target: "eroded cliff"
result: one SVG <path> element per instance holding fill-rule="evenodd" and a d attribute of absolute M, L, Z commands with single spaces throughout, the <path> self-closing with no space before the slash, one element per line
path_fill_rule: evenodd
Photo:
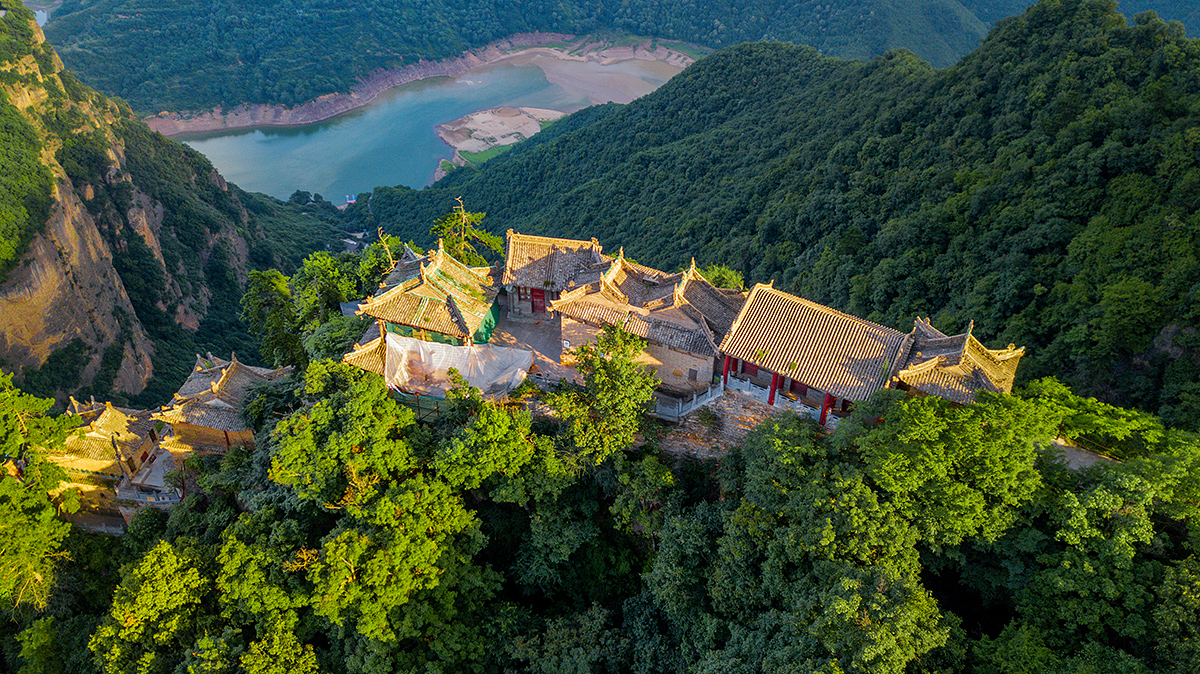
<path fill-rule="evenodd" d="M 16 175 L 0 180 L 0 323 L 0 365 L 35 393 L 62 396 L 79 390 L 120 397 L 141 395 L 154 376 L 169 371 L 171 380 L 183 378 L 194 350 L 204 344 L 221 350 L 246 346 L 235 308 L 254 256 L 260 266 L 285 266 L 304 247 L 321 240 L 332 223 L 289 212 L 289 205 L 230 187 L 203 156 L 150 130 L 121 102 L 111 100 L 81 85 L 46 44 L 30 12 L 19 6 L 0 18 L 0 150 L 18 156 Z M 179 385 L 174 380 L 143 395 L 158 399 Z"/>
<path fill-rule="evenodd" d="M 79 193 L 55 156 L 61 150 L 64 140 L 46 126 L 49 109 L 69 109 L 80 128 L 98 130 L 107 127 L 117 113 L 116 106 L 89 98 L 73 101 L 65 95 L 64 84 L 58 74 L 63 68 L 56 56 L 46 59 L 39 53 L 30 53 L 0 66 L 8 75 L 0 86 L 0 105 L 13 105 L 36 131 L 41 142 L 42 163 L 53 175 L 49 216 L 44 225 L 36 227 L 20 259 L 0 287 L 0 362 L 17 373 L 41 368 L 54 353 L 77 341 L 83 348 L 83 370 L 77 374 L 81 385 L 93 384 L 105 358 L 118 358 L 111 382 L 112 391 L 138 394 L 152 375 L 152 343 L 139 321 L 113 262 L 112 250 L 84 202 L 95 193 L 91 188 Z M 33 32 L 38 42 L 30 48 L 40 47 L 41 33 L 34 25 Z M 53 64 L 50 72 L 43 71 L 46 64 Z"/>

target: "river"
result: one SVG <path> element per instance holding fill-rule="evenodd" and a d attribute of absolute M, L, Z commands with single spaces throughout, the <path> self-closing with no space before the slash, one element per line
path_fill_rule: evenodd
<path fill-rule="evenodd" d="M 626 103 L 659 87 L 681 69 L 659 61 L 628 60 L 609 65 L 592 62 L 561 60 L 534 54 L 521 54 L 504 62 L 475 69 L 459 77 L 422 80 L 386 91 L 368 106 L 323 122 L 297 127 L 259 129 L 174 136 L 207 156 L 226 179 L 246 189 L 285 199 L 297 189 L 321 194 L 327 200 L 340 204 L 345 196 L 370 191 L 379 185 L 419 187 L 428 186 L 440 161 L 452 157 L 452 150 L 435 135 L 434 126 L 480 110 L 501 106 L 549 108 L 571 113 L 590 104 L 608 101 Z"/>

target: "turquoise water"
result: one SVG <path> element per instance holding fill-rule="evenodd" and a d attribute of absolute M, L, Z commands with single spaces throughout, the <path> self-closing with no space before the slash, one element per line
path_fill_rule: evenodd
<path fill-rule="evenodd" d="M 591 63 L 556 61 L 548 67 L 558 84 L 551 83 L 542 69 L 535 65 L 511 63 L 480 68 L 456 78 L 438 78 L 412 83 L 384 92 L 370 105 L 324 122 L 299 127 L 259 129 L 205 134 L 190 134 L 174 137 L 205 154 L 226 179 L 249 191 L 263 192 L 284 199 L 298 189 L 320 194 L 327 200 L 341 204 L 346 196 L 369 191 L 380 185 L 428 186 L 441 159 L 450 159 L 453 151 L 435 135 L 434 127 L 476 111 L 501 106 L 546 108 L 570 112 L 589 105 L 585 91 L 620 79 L 628 99 L 654 90 L 677 71 L 656 62 L 627 61 L 608 66 Z M 621 98 L 601 93 L 601 100 Z"/>

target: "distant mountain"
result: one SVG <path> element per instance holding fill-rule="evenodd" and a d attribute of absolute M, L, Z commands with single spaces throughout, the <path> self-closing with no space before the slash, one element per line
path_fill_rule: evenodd
<path fill-rule="evenodd" d="M 0 367 L 16 374 L 24 387 L 41 395 L 91 392 L 120 399 L 140 395 L 149 402 L 168 397 L 192 365 L 196 349 L 254 351 L 236 312 L 248 269 L 266 266 L 294 267 L 308 250 L 323 247 L 333 236 L 337 214 L 318 217 L 262 195 L 248 194 L 226 183 L 203 156 L 148 129 L 124 104 L 105 97 L 78 83 L 44 41 L 30 11 L 10 0 L 1 0 L 6 10 L 0 18 L 0 173 Z"/>
<path fill-rule="evenodd" d="M 1192 0 L 1121 0 L 1118 4 L 1117 10 L 1131 20 L 1138 14 L 1147 11 L 1155 11 L 1164 21 L 1179 21 L 1185 24 L 1191 37 L 1200 35 L 1200 5 Z M 962 0 L 962 4 L 982 21 L 990 25 L 1004 18 L 1021 14 L 1034 3 L 1030 0 Z"/>
<path fill-rule="evenodd" d="M 569 116 L 477 170 L 459 170 L 426 190 L 379 189 L 371 199 L 372 212 L 402 238 L 417 237 L 460 196 L 495 230 L 598 239 L 664 270 L 684 267 L 690 258 L 732 265 L 750 282 L 776 279 L 778 286 L 884 324 L 903 327 L 916 315 L 931 316 L 942 329 L 962 331 L 973 318 L 975 333 L 989 343 L 1016 343 L 1030 348 L 1021 370 L 1025 378 L 1055 373 L 1091 394 L 1161 412 L 1170 423 L 1195 428 L 1200 414 L 1200 46 L 1161 20 L 1130 26 L 1107 0 L 1047 0 L 995 28 L 981 47 L 950 69 L 937 71 L 910 54 L 897 52 L 864 64 L 825 58 L 810 49 L 780 44 L 748 44 L 713 54 L 684 71 L 654 93 L 626 106 L 597 106 Z"/>
<path fill-rule="evenodd" d="M 591 0 L 524 0 L 519 3 L 470 0 L 367 2 L 360 0 L 310 0 L 300 3 L 278 1 L 237 3 L 221 0 L 201 3 L 155 0 L 66 0 L 53 13 L 45 31 L 69 67 L 88 84 L 108 94 L 122 97 L 140 114 L 230 106 L 246 103 L 293 105 L 336 91 L 346 91 L 374 69 L 393 67 L 425 59 L 443 59 L 519 33 L 619 31 L 722 47 L 755 40 L 778 40 L 810 45 L 827 54 L 848 58 L 870 58 L 896 48 L 907 48 L 938 66 L 947 66 L 978 45 L 988 27 L 957 0 L 734 0 L 719 3 L 636 0 L 614 3 Z"/>
<path fill-rule="evenodd" d="M 1118 9 L 1126 16 L 1132 19 L 1138 14 L 1145 11 L 1154 11 L 1163 19 L 1167 21 L 1179 21 L 1185 24 L 1189 37 L 1200 37 L 1200 5 L 1192 0 L 1126 0 L 1119 3 Z"/>

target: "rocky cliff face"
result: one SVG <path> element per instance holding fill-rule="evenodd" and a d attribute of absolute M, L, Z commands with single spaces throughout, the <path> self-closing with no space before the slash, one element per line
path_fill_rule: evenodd
<path fill-rule="evenodd" d="M 51 59 L 55 72 L 45 72 L 33 54 L 6 63 L 2 68 L 20 78 L 0 86 L 0 93 L 37 129 L 42 141 L 42 160 L 53 176 L 50 215 L 43 229 L 34 235 L 23 257 L 0 288 L 0 361 L 17 372 L 39 368 L 57 351 L 78 339 L 85 347 L 87 359 L 79 380 L 86 385 L 94 382 L 105 353 L 114 347 L 121 352 L 112 390 L 138 394 L 152 374 L 152 343 L 137 319 L 123 282 L 113 265 L 112 251 L 84 203 L 94 190 L 79 193 L 54 155 L 62 146 L 62 139 L 44 127 L 44 114 L 58 102 L 52 101 L 48 85 L 62 92 L 61 61 Z M 114 109 L 97 107 L 93 101 L 71 101 L 83 124 L 97 129 L 107 126 Z M 42 33 L 35 26 L 34 33 L 40 42 Z"/>
<path fill-rule="evenodd" d="M 114 269 L 111 249 L 68 181 L 60 181 L 55 186 L 51 217 L 44 231 L 35 237 L 28 252 L 7 282 L 0 286 L 0 361 L 15 371 L 40 368 L 53 354 L 79 339 L 87 349 L 87 364 L 79 375 L 81 384 L 93 384 L 105 353 L 115 346 L 122 354 L 111 388 L 115 391 L 133 394 L 140 393 L 153 372 L 151 357 L 153 346 L 137 317 L 118 273 Z"/>
<path fill-rule="evenodd" d="M 147 325 L 165 323 L 195 331 L 207 314 L 214 294 L 211 275 L 218 274 L 227 285 L 243 284 L 249 264 L 249 238 L 258 237 L 242 204 L 204 158 L 151 132 L 124 107 L 78 84 L 48 47 L 26 9 L 9 10 L 0 42 L 0 106 L 10 106 L 9 119 L 21 124 L 12 107 L 34 131 L 42 164 L 51 176 L 49 213 L 44 225 L 31 216 L 25 225 L 6 223 L 3 232 L 23 232 L 17 244 L 19 255 L 0 284 L 0 365 L 21 377 L 52 365 L 60 372 L 41 387 L 61 395 L 81 388 L 130 395 L 140 393 L 155 373 L 153 356 L 164 329 L 148 330 Z M 31 31 L 12 20 L 24 20 L 27 13 Z M 0 133 L 11 133 L 9 126 L 0 126 Z"/>

